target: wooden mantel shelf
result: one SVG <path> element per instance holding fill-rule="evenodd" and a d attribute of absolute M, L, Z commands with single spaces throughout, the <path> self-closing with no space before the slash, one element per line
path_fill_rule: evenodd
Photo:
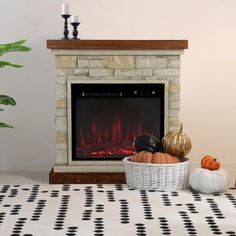
<path fill-rule="evenodd" d="M 188 40 L 47 40 L 47 48 L 52 49 L 77 49 L 98 50 L 176 50 L 187 49 L 188 47 Z"/>

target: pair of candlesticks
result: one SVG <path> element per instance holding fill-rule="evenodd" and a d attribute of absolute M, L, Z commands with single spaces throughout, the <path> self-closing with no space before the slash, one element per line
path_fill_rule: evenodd
<path fill-rule="evenodd" d="M 64 28 L 63 35 L 64 35 L 63 39 L 69 39 L 68 34 L 69 36 L 68 23 L 68 19 L 69 19 L 71 15 L 67 14 L 62 14 L 62 16 L 64 19 Z M 78 36 L 78 32 L 77 27 L 78 27 L 80 23 L 78 22 L 71 22 L 71 24 L 73 27 L 72 36 L 73 34 L 73 39 L 79 39 Z"/>

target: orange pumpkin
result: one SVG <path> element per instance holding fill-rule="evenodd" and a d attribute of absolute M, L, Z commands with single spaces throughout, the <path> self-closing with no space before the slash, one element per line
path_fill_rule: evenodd
<path fill-rule="evenodd" d="M 152 163 L 157 164 L 171 164 L 178 163 L 180 162 L 179 158 L 175 157 L 176 156 L 171 156 L 171 155 L 166 153 L 156 152 L 155 154 L 154 152 L 152 159 Z"/>
<path fill-rule="evenodd" d="M 151 163 L 152 161 L 152 156 L 153 156 L 151 152 L 145 151 L 140 151 L 140 152 L 131 157 L 129 160 L 134 162 L 145 163 Z"/>
<path fill-rule="evenodd" d="M 207 155 L 203 157 L 201 161 L 201 167 L 206 169 L 213 170 L 218 170 L 220 168 L 220 164 L 219 161 L 215 158 L 211 156 Z"/>

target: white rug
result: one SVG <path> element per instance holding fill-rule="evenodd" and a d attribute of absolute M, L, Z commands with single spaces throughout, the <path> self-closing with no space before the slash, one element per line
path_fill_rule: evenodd
<path fill-rule="evenodd" d="M 0 185 L 0 236 L 16 236 L 21 235 L 28 236 L 32 235 L 37 236 L 52 236 L 56 235 L 79 236 L 143 236 L 173 235 L 175 236 L 194 235 L 201 235 L 206 236 L 219 234 L 224 235 L 236 235 L 236 189 L 232 189 L 225 193 L 210 195 L 199 194 L 192 191 L 164 192 L 142 191 L 129 189 L 124 185 L 99 185 Z"/>

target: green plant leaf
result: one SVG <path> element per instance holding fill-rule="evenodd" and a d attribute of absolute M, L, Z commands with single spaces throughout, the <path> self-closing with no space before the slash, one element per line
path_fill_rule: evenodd
<path fill-rule="evenodd" d="M 26 52 L 31 50 L 31 48 L 23 45 L 21 44 L 23 44 L 28 40 L 19 40 L 21 41 L 12 42 L 14 43 L 4 44 L 0 44 L 0 56 L 1 56 L 6 53 L 9 52 Z"/>
<path fill-rule="evenodd" d="M 11 97 L 6 95 L 0 95 L 0 104 L 6 105 L 10 105 L 15 106 L 16 104 L 15 100 Z"/>
<path fill-rule="evenodd" d="M 12 67 L 19 68 L 23 67 L 23 65 L 15 64 L 13 64 L 9 62 L 4 61 L 0 61 L 0 68 L 2 68 L 6 66 L 11 66 Z"/>
<path fill-rule="evenodd" d="M 14 128 L 14 126 L 1 122 L 0 123 L 0 128 Z"/>
<path fill-rule="evenodd" d="M 0 56 L 4 55 L 5 53 L 12 52 L 26 52 L 31 50 L 31 48 L 23 45 L 26 41 L 27 40 L 21 40 L 12 43 L 4 44 L 0 44 Z M 10 105 L 15 106 L 16 104 L 15 100 L 11 97 L 6 95 L 0 95 L 0 104 L 5 105 Z M 7 66 L 18 68 L 22 67 L 22 65 L 16 64 L 11 63 L 6 61 L 0 61 L 0 68 Z M 14 128 L 13 126 L 2 122 L 0 122 L 0 128 Z M 0 111 L 4 111 L 4 109 L 0 108 Z"/>

